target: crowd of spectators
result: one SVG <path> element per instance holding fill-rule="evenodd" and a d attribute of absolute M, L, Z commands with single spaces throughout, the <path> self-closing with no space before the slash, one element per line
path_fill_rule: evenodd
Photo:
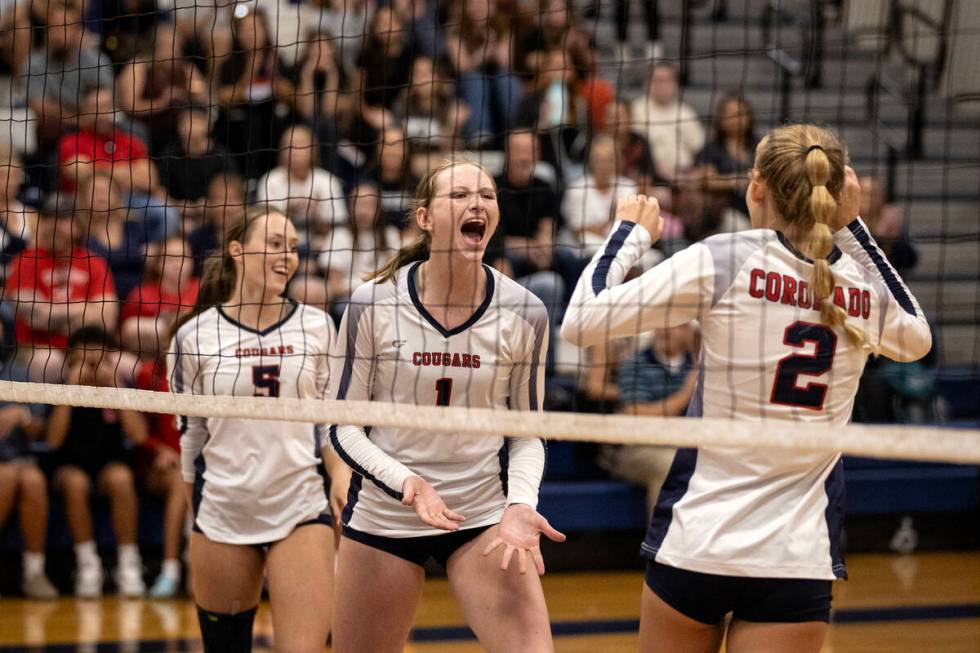
<path fill-rule="evenodd" d="M 4 379 L 166 390 L 162 358 L 169 326 L 193 304 L 203 261 L 249 204 L 264 203 L 290 215 L 302 238 L 302 265 L 289 293 L 340 316 L 353 289 L 403 243 L 417 236 L 407 214 L 418 180 L 433 163 L 458 150 L 485 157 L 495 172 L 502 222 L 487 251 L 487 262 L 521 282 L 545 302 L 556 327 L 575 283 L 609 228 L 616 199 L 637 191 L 658 196 L 666 213 L 664 241 L 642 264 L 646 268 L 690 242 L 748 225 L 743 195 L 758 139 L 751 105 L 738 94 L 724 94 L 713 116 L 700 116 L 683 99 L 675 65 L 659 60 L 637 97 L 616 96 L 616 80 L 603 78 L 590 28 L 568 0 L 259 0 L 228 2 L 194 0 L 1 0 L 0 7 L 0 244 Z M 0 405 L 0 525 L 16 503 L 24 542 L 24 592 L 49 599 L 55 591 L 43 574 L 47 486 L 61 494 L 76 549 L 76 593 L 95 597 L 102 591 L 102 566 L 93 542 L 89 496 L 108 497 L 118 549 L 117 586 L 124 595 L 144 593 L 135 534 L 137 491 L 160 496 L 165 506 L 164 565 L 151 594 L 170 597 L 178 588 L 184 513 L 177 467 L 178 437 L 168 419 L 128 412 Z M 682 413 L 692 389 L 693 326 L 598 353 L 563 352 L 557 338 L 548 363 L 554 407 L 674 415 Z M 914 252 L 899 237 L 901 216 L 877 204 L 875 224 L 891 235 L 893 251 L 914 266 Z M 645 3 L 650 60 L 658 53 L 655 3 Z M 615 473 L 637 480 L 618 450 L 602 458 Z M 650 451 L 645 469 L 662 467 L 663 452 Z M 618 3 L 617 24 L 625 28 L 626 3 Z"/>

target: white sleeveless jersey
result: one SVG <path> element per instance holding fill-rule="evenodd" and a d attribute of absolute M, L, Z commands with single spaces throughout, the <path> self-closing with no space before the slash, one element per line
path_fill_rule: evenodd
<path fill-rule="evenodd" d="M 836 247 L 830 259 L 837 286 L 833 300 L 848 312 L 848 322 L 866 333 L 867 345 L 854 346 L 842 331 L 822 325 L 809 283 L 813 266 L 775 231 L 758 230 L 715 236 L 685 249 L 633 281 L 620 284 L 651 243 L 649 232 L 628 221 L 617 225 L 580 280 L 563 325 L 563 337 L 585 345 L 698 319 L 702 332 L 699 385 L 689 407 L 688 416 L 783 420 L 789 430 L 795 422 L 815 422 L 834 426 L 848 423 L 858 385 L 869 352 L 902 361 L 916 360 L 931 349 L 931 332 L 921 309 L 859 219 L 835 235 Z M 757 449 L 681 448 L 664 485 L 642 551 L 647 558 L 691 571 L 734 576 L 830 579 L 847 575 L 837 546 L 844 508 L 844 488 L 840 456 Z"/>
<path fill-rule="evenodd" d="M 194 484 L 195 522 L 210 540 L 235 544 L 267 543 L 285 538 L 297 524 L 327 511 L 327 494 L 321 456 L 322 427 L 304 423 L 268 420 L 180 417 L 182 478 Z M 172 392 L 200 395 L 229 395 L 244 398 L 262 396 L 322 399 L 329 384 L 329 352 L 337 335 L 329 317 L 322 310 L 296 303 L 279 323 L 259 333 L 234 321 L 218 307 L 211 308 L 183 325 L 176 335 L 168 357 Z"/>
<path fill-rule="evenodd" d="M 453 330 L 444 329 L 421 304 L 415 289 L 417 263 L 399 269 L 395 282 L 367 283 L 355 291 L 342 321 L 333 363 L 331 395 L 338 399 L 368 400 L 398 404 L 441 405 L 524 410 L 538 410 L 543 399 L 545 357 L 548 344 L 548 317 L 542 302 L 515 282 L 485 266 L 487 285 L 484 300 L 468 321 Z M 412 508 L 401 504 L 403 483 L 412 475 L 419 475 L 433 485 L 448 507 L 466 517 L 460 528 L 472 528 L 498 523 L 507 504 L 525 503 L 535 507 L 544 464 L 544 442 L 534 439 L 476 436 L 364 425 L 331 426 L 331 441 L 339 455 L 354 471 L 344 523 L 354 530 L 387 537 L 413 537 L 446 533 L 422 523 Z"/>

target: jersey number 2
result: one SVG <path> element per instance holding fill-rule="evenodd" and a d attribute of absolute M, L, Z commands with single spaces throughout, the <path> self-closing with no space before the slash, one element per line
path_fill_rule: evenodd
<path fill-rule="evenodd" d="M 453 380 L 452 378 L 445 377 L 437 380 L 436 383 L 436 406 L 449 406 L 451 399 Z"/>
<path fill-rule="evenodd" d="M 266 366 L 253 366 L 253 383 L 256 390 L 254 396 L 259 396 L 278 397 L 280 389 L 279 377 L 280 369 L 280 365 L 268 365 Z"/>
<path fill-rule="evenodd" d="M 832 369 L 837 343 L 837 335 L 827 325 L 798 321 L 785 328 L 784 337 L 784 344 L 798 348 L 813 342 L 815 348 L 813 354 L 790 354 L 778 362 L 771 398 L 772 403 L 804 408 L 812 410 L 822 410 L 828 388 L 827 384 L 810 382 L 804 387 L 799 387 L 798 376 L 803 375 L 820 377 Z"/>

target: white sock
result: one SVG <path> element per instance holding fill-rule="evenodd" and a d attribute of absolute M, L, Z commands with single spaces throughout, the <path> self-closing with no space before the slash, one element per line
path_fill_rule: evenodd
<path fill-rule="evenodd" d="M 98 565 L 100 562 L 95 543 L 92 539 L 88 541 L 80 542 L 75 545 L 76 562 L 79 566 Z"/>
<path fill-rule="evenodd" d="M 164 559 L 161 570 L 161 575 L 179 582 L 181 573 L 181 565 L 179 559 Z"/>
<path fill-rule="evenodd" d="M 25 551 L 23 554 L 23 573 L 25 577 L 40 575 L 44 573 L 45 561 L 45 553 L 36 553 Z"/>
<path fill-rule="evenodd" d="M 118 561 L 120 566 L 135 565 L 141 565 L 141 560 L 138 548 L 136 544 L 122 544 L 118 546 Z"/>

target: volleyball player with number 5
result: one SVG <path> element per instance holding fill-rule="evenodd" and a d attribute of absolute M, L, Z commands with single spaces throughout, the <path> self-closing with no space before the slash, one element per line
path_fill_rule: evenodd
<path fill-rule="evenodd" d="M 716 236 L 697 243 L 626 284 L 623 278 L 661 234 L 662 222 L 657 201 L 637 195 L 619 204 L 614 230 L 581 277 L 563 323 L 562 336 L 583 346 L 699 319 L 702 332 L 699 382 L 687 414 L 694 416 L 785 421 L 787 430 L 795 423 L 847 424 L 862 371 L 869 353 L 909 362 L 925 355 L 931 347 L 930 329 L 918 304 L 857 215 L 861 188 L 835 135 L 807 124 L 774 129 L 759 145 L 746 197 L 754 230 Z M 820 651 L 829 619 L 832 579 L 847 577 L 838 544 L 845 503 L 841 456 L 765 449 L 700 448 L 679 450 L 660 495 L 641 553 L 648 561 L 640 631 L 640 651 L 718 651 L 725 634 L 725 614 L 734 614 L 726 632 L 728 652 L 761 651 L 799 653 Z"/>
<path fill-rule="evenodd" d="M 181 416 L 181 466 L 194 516 L 194 529 L 190 544 L 190 564 L 205 652 L 240 653 L 251 650 L 253 620 L 267 574 L 276 651 L 322 651 L 330 625 L 334 550 L 331 511 L 341 510 L 351 473 L 326 444 L 321 426 L 295 422 Z M 177 323 L 169 354 L 170 386 L 174 392 L 199 396 L 232 395 L 245 402 L 254 397 L 324 398 L 329 382 L 329 355 L 336 336 L 332 322 L 324 311 L 283 298 L 286 287 L 298 267 L 298 237 L 290 220 L 277 212 L 258 209 L 251 211 L 228 230 L 223 248 L 206 263 L 195 308 Z M 323 462 L 330 471 L 332 501 L 327 500 Z"/>
<path fill-rule="evenodd" d="M 425 562 L 433 558 L 446 568 L 453 593 L 481 644 L 490 651 L 548 651 L 553 650 L 547 608 L 538 574 L 525 574 L 529 560 L 540 574 L 545 571 L 538 543 L 541 533 L 555 541 L 565 540 L 535 509 L 546 454 L 541 440 L 434 433 L 431 429 L 373 428 L 367 424 L 331 426 L 331 441 L 342 458 L 354 469 L 341 539 L 333 646 L 338 653 L 403 651 L 423 587 Z M 460 162 L 441 165 L 420 182 L 413 216 L 423 233 L 420 241 L 399 251 L 374 279 L 354 292 L 342 321 L 331 379 L 332 395 L 341 400 L 371 400 L 387 410 L 397 410 L 398 403 L 526 410 L 539 410 L 543 396 L 545 359 L 548 343 L 548 316 L 542 303 L 517 283 L 482 264 L 485 248 L 500 219 L 493 179 L 480 165 Z"/>

